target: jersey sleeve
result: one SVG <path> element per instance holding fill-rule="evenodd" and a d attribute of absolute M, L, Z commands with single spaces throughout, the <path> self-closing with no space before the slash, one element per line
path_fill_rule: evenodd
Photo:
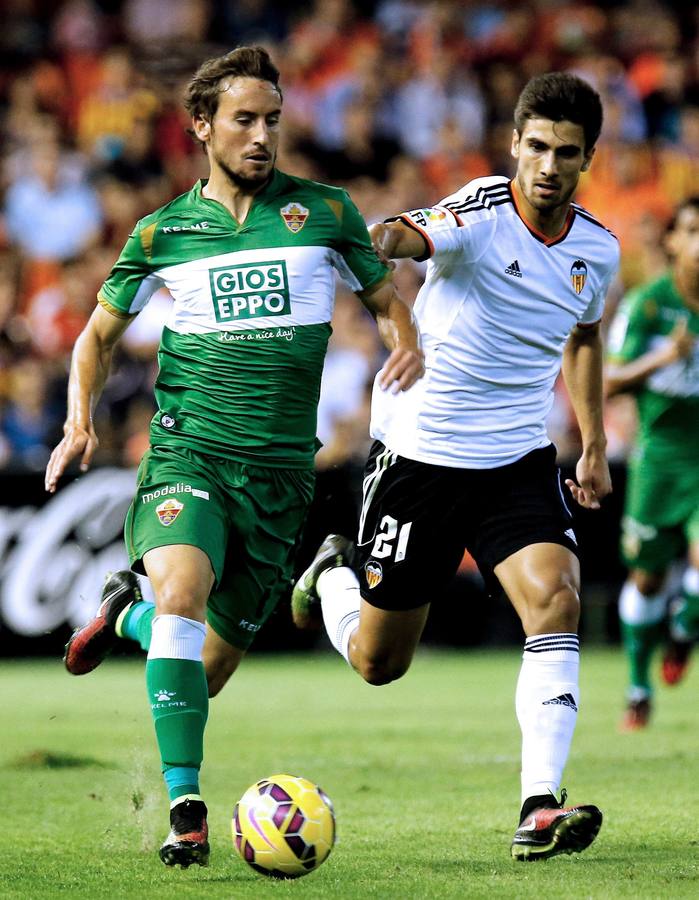
<path fill-rule="evenodd" d="M 385 279 L 390 273 L 390 269 L 380 261 L 373 247 L 366 223 L 347 192 L 343 192 L 339 242 L 336 248 L 337 254 L 334 260 L 334 265 L 343 279 L 354 292 L 361 292 L 370 289 Z"/>
<path fill-rule="evenodd" d="M 98 302 L 113 315 L 123 318 L 135 316 L 146 305 L 155 291 L 162 287 L 162 280 L 153 273 L 149 257 L 150 247 L 148 241 L 152 239 L 153 226 L 144 228 L 140 221 L 129 237 L 120 255 L 98 293 Z"/>
<path fill-rule="evenodd" d="M 654 302 L 637 290 L 626 295 L 622 300 L 612 322 L 608 336 L 607 349 L 607 356 L 613 362 L 625 363 L 633 360 L 645 353 L 648 348 L 648 340 L 650 335 L 655 306 Z"/>
<path fill-rule="evenodd" d="M 433 259 L 459 252 L 462 262 L 475 262 L 483 253 L 492 237 L 493 228 L 478 228 L 485 217 L 494 225 L 494 220 L 488 216 L 477 215 L 465 222 L 447 206 L 437 205 L 433 207 L 411 210 L 386 220 L 401 222 L 419 233 L 425 241 L 427 252 L 415 260 Z"/>

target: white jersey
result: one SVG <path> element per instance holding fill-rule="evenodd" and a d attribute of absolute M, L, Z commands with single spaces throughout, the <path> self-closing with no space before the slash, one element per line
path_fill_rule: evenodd
<path fill-rule="evenodd" d="M 508 178 L 498 176 L 475 179 L 431 209 L 413 210 L 396 217 L 422 234 L 430 250 L 426 278 L 414 308 L 425 354 L 426 375 L 409 390 L 398 394 L 382 391 L 376 381 L 373 390 L 371 434 L 395 453 L 411 459 L 444 466 L 483 469 L 506 465 L 549 443 L 545 422 L 553 401 L 553 387 L 561 366 L 563 349 L 573 327 L 594 324 L 602 317 L 606 292 L 618 266 L 619 252 L 617 238 L 581 207 L 573 203 L 563 231 L 551 239 L 538 232 L 520 216 Z"/>

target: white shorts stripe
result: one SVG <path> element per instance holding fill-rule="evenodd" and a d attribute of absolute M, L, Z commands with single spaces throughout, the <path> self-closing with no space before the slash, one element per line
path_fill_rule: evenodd
<path fill-rule="evenodd" d="M 363 497 L 360 515 L 357 540 L 358 544 L 366 543 L 363 540 L 363 535 L 366 519 L 370 505 L 379 483 L 382 473 L 396 460 L 396 455 L 391 452 L 387 447 L 376 458 L 374 470 L 365 477 L 363 484 Z M 373 534 L 369 540 L 373 540 Z"/>

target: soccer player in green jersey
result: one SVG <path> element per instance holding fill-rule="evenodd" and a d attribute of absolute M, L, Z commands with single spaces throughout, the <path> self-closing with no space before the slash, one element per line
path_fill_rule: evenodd
<path fill-rule="evenodd" d="M 150 447 L 139 468 L 137 490 L 126 519 L 125 538 L 132 570 L 150 577 L 156 606 L 142 601 L 134 572 L 118 572 L 107 581 L 98 614 L 74 634 L 66 648 L 65 667 L 76 676 L 95 669 L 120 638 L 136 640 L 147 650 L 146 681 L 170 804 L 170 832 L 159 852 L 166 865 L 208 864 L 207 812 L 198 787 L 209 698 L 222 689 L 289 582 L 294 552 L 312 493 L 317 401 L 334 300 L 335 271 L 339 273 L 373 314 L 389 355 L 380 377 L 385 390 L 407 390 L 425 371 L 412 314 L 395 292 L 389 270 L 376 256 L 361 216 L 345 191 L 284 174 L 275 167 L 282 103 L 278 71 L 263 48 L 245 47 L 203 63 L 189 84 L 186 101 L 194 134 L 207 153 L 211 176 L 138 223 L 98 296 L 98 305 L 74 347 L 64 437 L 51 455 L 46 474 L 46 489 L 52 493 L 70 461 L 79 457 L 82 471 L 90 466 L 98 444 L 91 417 L 107 376 L 114 344 L 156 289 L 166 286 L 175 302 L 162 336 L 155 393 L 158 409 L 151 422 Z"/>
<path fill-rule="evenodd" d="M 674 684 L 684 675 L 692 643 L 699 637 L 699 196 L 682 202 L 668 231 L 667 248 L 673 262 L 664 276 L 626 296 L 617 314 L 610 335 L 610 358 L 606 374 L 608 393 L 634 392 L 638 409 L 639 429 L 637 444 L 629 464 L 629 477 L 622 528 L 622 556 L 630 571 L 619 600 L 622 635 L 630 666 L 628 703 L 622 726 L 626 731 L 646 727 L 651 709 L 650 661 L 654 650 L 663 637 L 667 603 L 666 578 L 669 565 L 688 550 L 688 565 L 683 575 L 681 597 L 672 605 L 670 617 L 670 640 L 663 660 L 662 673 L 665 683 Z"/>

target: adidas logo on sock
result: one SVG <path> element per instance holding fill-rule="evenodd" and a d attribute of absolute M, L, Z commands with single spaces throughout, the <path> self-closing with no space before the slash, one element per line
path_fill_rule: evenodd
<path fill-rule="evenodd" d="M 505 273 L 514 276 L 522 278 L 522 273 L 517 258 L 505 269 Z"/>
<path fill-rule="evenodd" d="M 568 692 L 543 702 L 543 705 L 562 705 L 568 707 L 574 711 L 578 711 L 573 695 Z"/>

